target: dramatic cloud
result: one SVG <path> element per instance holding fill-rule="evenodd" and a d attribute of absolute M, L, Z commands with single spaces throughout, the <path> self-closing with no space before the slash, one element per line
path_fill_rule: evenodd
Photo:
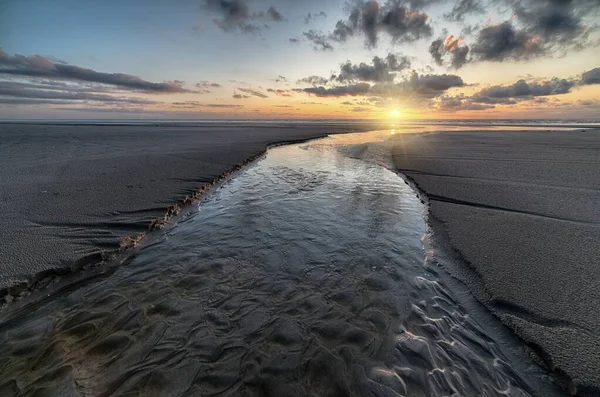
<path fill-rule="evenodd" d="M 544 40 L 562 43 L 572 42 L 578 39 L 583 39 L 590 27 L 585 25 L 584 18 L 587 14 L 597 12 L 600 7 L 600 3 L 596 0 L 524 0 L 526 1 L 513 2 L 515 15 L 518 21 L 522 23 L 529 33 L 541 36 Z"/>
<path fill-rule="evenodd" d="M 350 10 L 348 19 L 338 21 L 330 38 L 340 42 L 346 42 L 351 36 L 361 35 L 365 36 L 365 44 L 369 47 L 376 47 L 380 33 L 385 33 L 390 37 L 393 43 L 407 43 L 432 36 L 432 29 L 428 22 L 429 18 L 427 14 L 416 9 L 417 6 L 424 6 L 425 2 L 413 1 L 407 5 L 397 0 L 389 0 L 383 5 L 374 0 L 358 0 Z"/>
<path fill-rule="evenodd" d="M 106 94 L 99 94 L 92 91 L 90 89 L 86 90 L 78 87 L 71 89 L 60 86 L 54 87 L 46 84 L 42 85 L 10 81 L 0 82 L 0 96 L 34 100 L 46 100 L 71 102 L 78 101 L 88 101 L 108 103 L 123 103 L 133 105 L 142 105 L 157 104 L 158 102 L 146 99 L 140 98 L 118 96 Z"/>
<path fill-rule="evenodd" d="M 319 18 L 326 18 L 327 16 L 327 14 L 325 12 L 321 11 L 317 13 L 313 13 L 309 12 L 304 18 L 304 22 L 305 24 L 309 24 L 310 22 Z"/>
<path fill-rule="evenodd" d="M 460 111 L 480 111 L 494 108 L 495 106 L 491 104 L 476 103 L 469 98 L 463 96 L 451 97 L 447 97 L 445 96 L 440 98 L 440 100 L 438 104 L 438 108 L 443 111 L 449 111 L 453 112 Z"/>
<path fill-rule="evenodd" d="M 313 76 L 306 77 L 298 80 L 296 84 L 309 84 L 314 86 L 325 85 L 327 84 L 329 80 L 323 77 L 313 75 Z"/>
<path fill-rule="evenodd" d="M 472 47 L 472 52 L 479 60 L 496 61 L 502 61 L 506 59 L 525 59 L 543 52 L 539 37 L 533 35 L 525 31 L 515 29 L 510 22 L 501 23 L 503 24 L 487 26 L 480 31 L 476 41 Z"/>
<path fill-rule="evenodd" d="M 303 35 L 313 44 L 313 48 L 318 51 L 333 51 L 333 46 L 329 42 L 327 38 L 324 34 L 311 29 L 307 32 L 304 32 Z"/>
<path fill-rule="evenodd" d="M 542 55 L 551 55 L 560 54 L 569 49 L 580 49 L 593 44 L 589 40 L 590 34 L 598 31 L 598 24 L 592 22 L 600 13 L 600 2 L 596 0 L 526 0 L 522 1 L 504 0 L 512 10 L 514 17 L 512 21 L 508 21 L 495 25 L 487 26 L 479 31 L 476 41 L 471 47 L 475 59 L 487 61 L 503 61 L 507 59 L 520 60 Z"/>
<path fill-rule="evenodd" d="M 450 36 L 433 41 L 428 50 L 436 63 L 441 66 L 447 63 L 454 68 L 461 68 L 466 62 L 479 61 L 501 62 L 508 60 L 525 60 L 542 56 L 562 56 L 569 50 L 576 50 L 600 44 L 600 40 L 593 40 L 591 35 L 598 32 L 597 18 L 600 14 L 600 1 L 596 0 L 499 0 L 494 2 L 481 0 L 456 0 L 450 13 L 445 14 L 445 18 L 451 21 L 461 21 L 468 15 L 496 11 L 501 14 L 509 10 L 512 15 L 512 19 L 496 24 L 487 24 L 482 28 L 477 25 L 470 25 L 464 28 L 462 34 L 468 36 L 474 35 L 474 39 L 467 46 L 461 39 Z"/>
<path fill-rule="evenodd" d="M 469 47 L 464 45 L 462 38 L 458 38 L 450 34 L 446 39 L 438 39 L 432 42 L 429 48 L 429 52 L 436 63 L 441 66 L 444 64 L 444 57 L 448 54 L 450 59 L 450 63 L 453 68 L 458 69 L 462 67 L 467 61 L 467 57 L 469 53 Z"/>
<path fill-rule="evenodd" d="M 586 85 L 600 84 L 600 68 L 596 68 L 589 71 L 583 73 L 579 84 Z"/>
<path fill-rule="evenodd" d="M 371 87 L 369 83 L 359 83 L 357 84 L 327 88 L 321 86 L 294 90 L 299 92 L 303 92 L 314 95 L 318 97 L 337 97 L 348 96 L 367 95 Z"/>
<path fill-rule="evenodd" d="M 349 61 L 341 65 L 340 72 L 335 78 L 338 82 L 355 81 L 370 81 L 374 82 L 393 81 L 397 72 L 410 68 L 411 63 L 408 57 L 389 54 L 386 58 L 374 57 L 371 64 L 362 63 L 358 64 L 353 64 Z"/>
<path fill-rule="evenodd" d="M 390 84 L 377 84 L 372 87 L 371 94 L 386 97 L 399 97 L 397 96 L 424 98 L 429 99 L 434 98 L 443 94 L 448 90 L 452 88 L 464 86 L 464 82 L 459 76 L 446 74 L 440 75 L 432 75 L 434 74 L 423 75 L 413 72 L 410 77 L 405 80 L 398 83 Z"/>
<path fill-rule="evenodd" d="M 494 105 L 498 104 L 505 105 L 514 105 L 524 101 L 532 101 L 535 103 L 544 103 L 548 102 L 547 97 L 566 94 L 571 92 L 576 87 L 585 85 L 600 84 L 600 68 L 596 68 L 582 73 L 581 78 L 571 78 L 567 79 L 553 78 L 549 80 L 541 81 L 529 81 L 522 79 L 510 85 L 498 85 L 485 88 L 468 97 L 463 95 L 455 97 L 446 97 L 441 99 L 440 106 L 449 108 L 454 105 L 464 109 L 468 105 L 471 110 L 476 110 L 474 105 L 479 104 Z"/>
<path fill-rule="evenodd" d="M 540 82 L 528 82 L 524 80 L 520 80 L 513 84 L 508 86 L 494 86 L 481 90 L 472 96 L 472 100 L 477 103 L 498 104 L 514 104 L 519 101 L 528 100 L 535 97 L 565 94 L 571 91 L 576 83 L 570 80 L 554 78 L 552 80 Z"/>
<path fill-rule="evenodd" d="M 247 94 L 260 98 L 268 98 L 268 95 L 265 94 L 257 90 L 246 88 L 238 88 L 238 90 Z"/>
<path fill-rule="evenodd" d="M 274 8 L 276 7 L 270 6 L 265 15 L 267 19 L 273 21 L 280 22 L 285 20 L 284 16 L 278 10 Z"/>
<path fill-rule="evenodd" d="M 458 0 L 454 5 L 452 11 L 443 16 L 450 21 L 462 21 L 465 17 L 467 15 L 476 13 L 481 14 L 485 13 L 485 9 L 483 5 L 480 0 Z"/>
<path fill-rule="evenodd" d="M 161 83 L 149 82 L 138 77 L 127 74 L 119 73 L 103 73 L 88 69 L 72 65 L 60 63 L 56 63 L 47 58 L 37 55 L 31 56 L 15 55 L 11 56 L 0 49 L 0 75 L 6 75 L 49 78 L 54 79 L 60 79 L 81 82 L 90 82 L 110 85 L 124 89 L 160 93 L 177 93 L 192 92 L 182 87 L 184 82 L 178 81 L 172 81 Z"/>
<path fill-rule="evenodd" d="M 365 83 L 360 83 L 341 86 L 336 86 L 327 88 L 323 86 L 305 88 L 295 90 L 321 97 L 367 96 L 374 98 L 403 98 L 412 99 L 417 101 L 434 98 L 443 94 L 451 88 L 464 86 L 464 82 L 459 76 L 451 75 L 423 75 L 413 72 L 410 77 L 402 81 L 396 83 L 388 82 L 379 83 L 372 85 Z"/>
<path fill-rule="evenodd" d="M 266 11 L 251 13 L 246 0 L 204 0 L 204 8 L 218 16 L 217 18 L 213 19 L 214 23 L 222 30 L 227 32 L 258 33 L 264 25 L 264 21 L 269 21 L 280 22 L 285 20 L 284 16 L 273 6 L 269 7 Z"/>

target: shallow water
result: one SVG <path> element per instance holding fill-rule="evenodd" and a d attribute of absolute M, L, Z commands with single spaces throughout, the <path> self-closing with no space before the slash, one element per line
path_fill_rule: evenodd
<path fill-rule="evenodd" d="M 556 392 L 540 370 L 530 364 L 515 340 L 503 337 L 503 332 L 479 310 L 471 313 L 458 300 L 465 292 L 450 290 L 444 272 L 428 263 L 421 240 L 425 237 L 424 207 L 400 177 L 376 163 L 383 159 L 367 146 L 343 147 L 343 139 L 337 138 L 271 149 L 265 158 L 239 173 L 169 229 L 147 239 L 139 251 L 117 269 L 69 289 L 12 317 L 9 309 L 0 316 L 0 386 L 3 395 L 166 396 L 259 395 L 276 396 L 343 396 L 552 395 Z M 373 162 L 350 158 L 342 154 L 358 154 Z"/>

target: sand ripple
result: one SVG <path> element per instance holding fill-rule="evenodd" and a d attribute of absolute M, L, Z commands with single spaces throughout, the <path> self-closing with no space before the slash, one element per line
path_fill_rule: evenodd
<path fill-rule="evenodd" d="M 194 213 L 172 228 L 148 240 L 138 254 L 121 267 L 96 281 L 67 291 L 15 319 L 7 310 L 0 319 L 0 389 L 5 395 L 76 396 L 257 396 L 357 396 L 538 395 L 544 383 L 530 374 L 513 368 L 503 348 L 455 298 L 433 267 L 427 266 L 420 239 L 425 232 L 421 205 L 411 190 L 393 173 L 375 165 L 343 157 L 328 146 L 280 147 L 215 193 Z"/>

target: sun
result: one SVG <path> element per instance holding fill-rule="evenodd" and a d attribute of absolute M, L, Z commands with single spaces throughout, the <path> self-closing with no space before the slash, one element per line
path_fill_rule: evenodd
<path fill-rule="evenodd" d="M 399 118 L 400 116 L 400 111 L 397 109 L 391 109 L 389 112 L 390 117 L 393 118 Z"/>

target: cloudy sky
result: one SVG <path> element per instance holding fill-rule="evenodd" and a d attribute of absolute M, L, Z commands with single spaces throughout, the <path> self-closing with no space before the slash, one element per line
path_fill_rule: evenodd
<path fill-rule="evenodd" d="M 388 1 L 282 0 L 1 0 L 0 5 L 0 119 L 70 119 L 141 118 L 148 119 L 281 118 L 374 119 L 401 118 L 600 118 L 600 0 L 392 0 Z"/>

